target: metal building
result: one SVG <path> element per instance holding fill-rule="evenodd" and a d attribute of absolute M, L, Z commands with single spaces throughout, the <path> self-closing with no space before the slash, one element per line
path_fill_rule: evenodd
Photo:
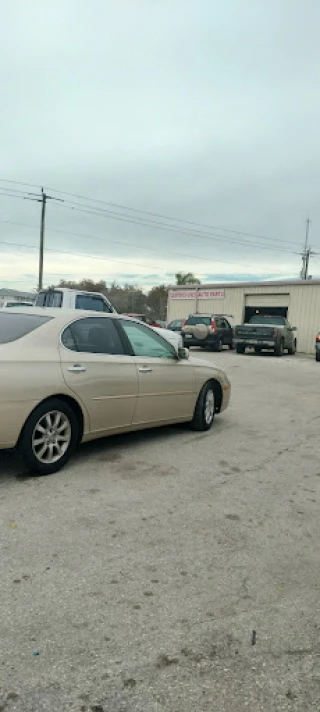
<path fill-rule="evenodd" d="M 297 328 L 297 344 L 298 351 L 306 353 L 314 353 L 315 336 L 320 330 L 320 280 L 290 280 L 285 281 L 259 282 L 190 285 L 184 286 L 174 286 L 170 288 L 168 298 L 167 315 L 168 321 L 178 318 L 186 318 L 189 314 L 196 313 L 222 314 L 229 315 L 229 320 L 234 326 L 246 322 L 254 313 L 261 313 L 286 316 L 291 324 Z"/>

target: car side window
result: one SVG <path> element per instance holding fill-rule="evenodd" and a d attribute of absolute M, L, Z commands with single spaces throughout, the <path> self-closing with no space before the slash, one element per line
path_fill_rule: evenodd
<path fill-rule="evenodd" d="M 108 305 L 101 297 L 90 295 L 77 295 L 76 298 L 76 304 L 75 302 L 76 309 L 89 310 L 101 312 L 106 312 L 111 313 L 111 309 Z"/>
<path fill-rule="evenodd" d="M 226 319 L 223 319 L 221 320 L 222 324 L 221 324 L 223 328 L 230 329 L 231 329 L 231 325 L 230 324 Z"/>
<path fill-rule="evenodd" d="M 173 346 L 155 332 L 141 324 L 124 320 L 119 320 L 122 327 L 132 347 L 134 355 L 138 356 L 156 358 L 161 358 L 174 360 L 176 357 L 176 353 Z"/>
<path fill-rule="evenodd" d="M 124 349 L 121 340 L 112 318 L 90 317 L 92 318 L 83 318 L 73 322 L 62 332 L 61 341 L 64 346 L 71 351 L 102 354 L 117 355 L 124 355 Z"/>

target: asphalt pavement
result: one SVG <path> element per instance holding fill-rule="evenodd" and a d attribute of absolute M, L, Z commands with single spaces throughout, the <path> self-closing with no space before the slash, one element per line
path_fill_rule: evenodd
<path fill-rule="evenodd" d="M 56 476 L 27 478 L 11 455 L 0 455 L 0 712 L 268 712 L 320 710 L 320 566 L 319 535 L 320 523 L 319 398 L 320 364 L 307 357 L 242 356 L 227 351 L 220 354 L 199 354 L 227 369 L 233 387 L 230 409 L 217 418 L 209 433 L 192 433 L 185 426 L 121 436 L 83 446 L 68 467 Z"/>

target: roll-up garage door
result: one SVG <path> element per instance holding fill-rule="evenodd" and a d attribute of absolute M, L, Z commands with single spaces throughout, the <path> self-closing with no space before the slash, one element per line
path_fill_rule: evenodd
<path fill-rule="evenodd" d="M 246 295 L 245 300 L 245 307 L 253 307 L 257 309 L 264 307 L 268 308 L 275 307 L 289 307 L 290 294 L 260 294 L 256 294 Z"/>

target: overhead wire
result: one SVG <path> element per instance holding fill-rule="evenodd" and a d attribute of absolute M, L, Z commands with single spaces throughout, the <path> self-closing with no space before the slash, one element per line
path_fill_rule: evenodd
<path fill-rule="evenodd" d="M 119 209 L 160 218 L 188 225 L 192 225 L 202 229 L 219 230 L 222 232 L 227 232 L 257 239 L 274 241 L 278 244 L 280 242 L 286 244 L 297 245 L 292 241 L 286 240 L 276 237 L 265 236 L 254 233 L 213 225 L 206 224 L 175 217 L 159 213 L 131 207 L 121 204 L 106 201 L 100 199 L 83 196 L 81 195 L 59 190 L 54 188 L 50 188 L 50 192 L 55 192 L 61 195 L 65 195 L 85 201 L 97 203 L 111 207 L 115 207 Z M 28 183 L 21 183 L 16 181 L 0 178 L 0 182 L 3 183 L 7 182 L 18 185 L 24 185 L 30 187 L 42 187 L 39 185 Z"/>

